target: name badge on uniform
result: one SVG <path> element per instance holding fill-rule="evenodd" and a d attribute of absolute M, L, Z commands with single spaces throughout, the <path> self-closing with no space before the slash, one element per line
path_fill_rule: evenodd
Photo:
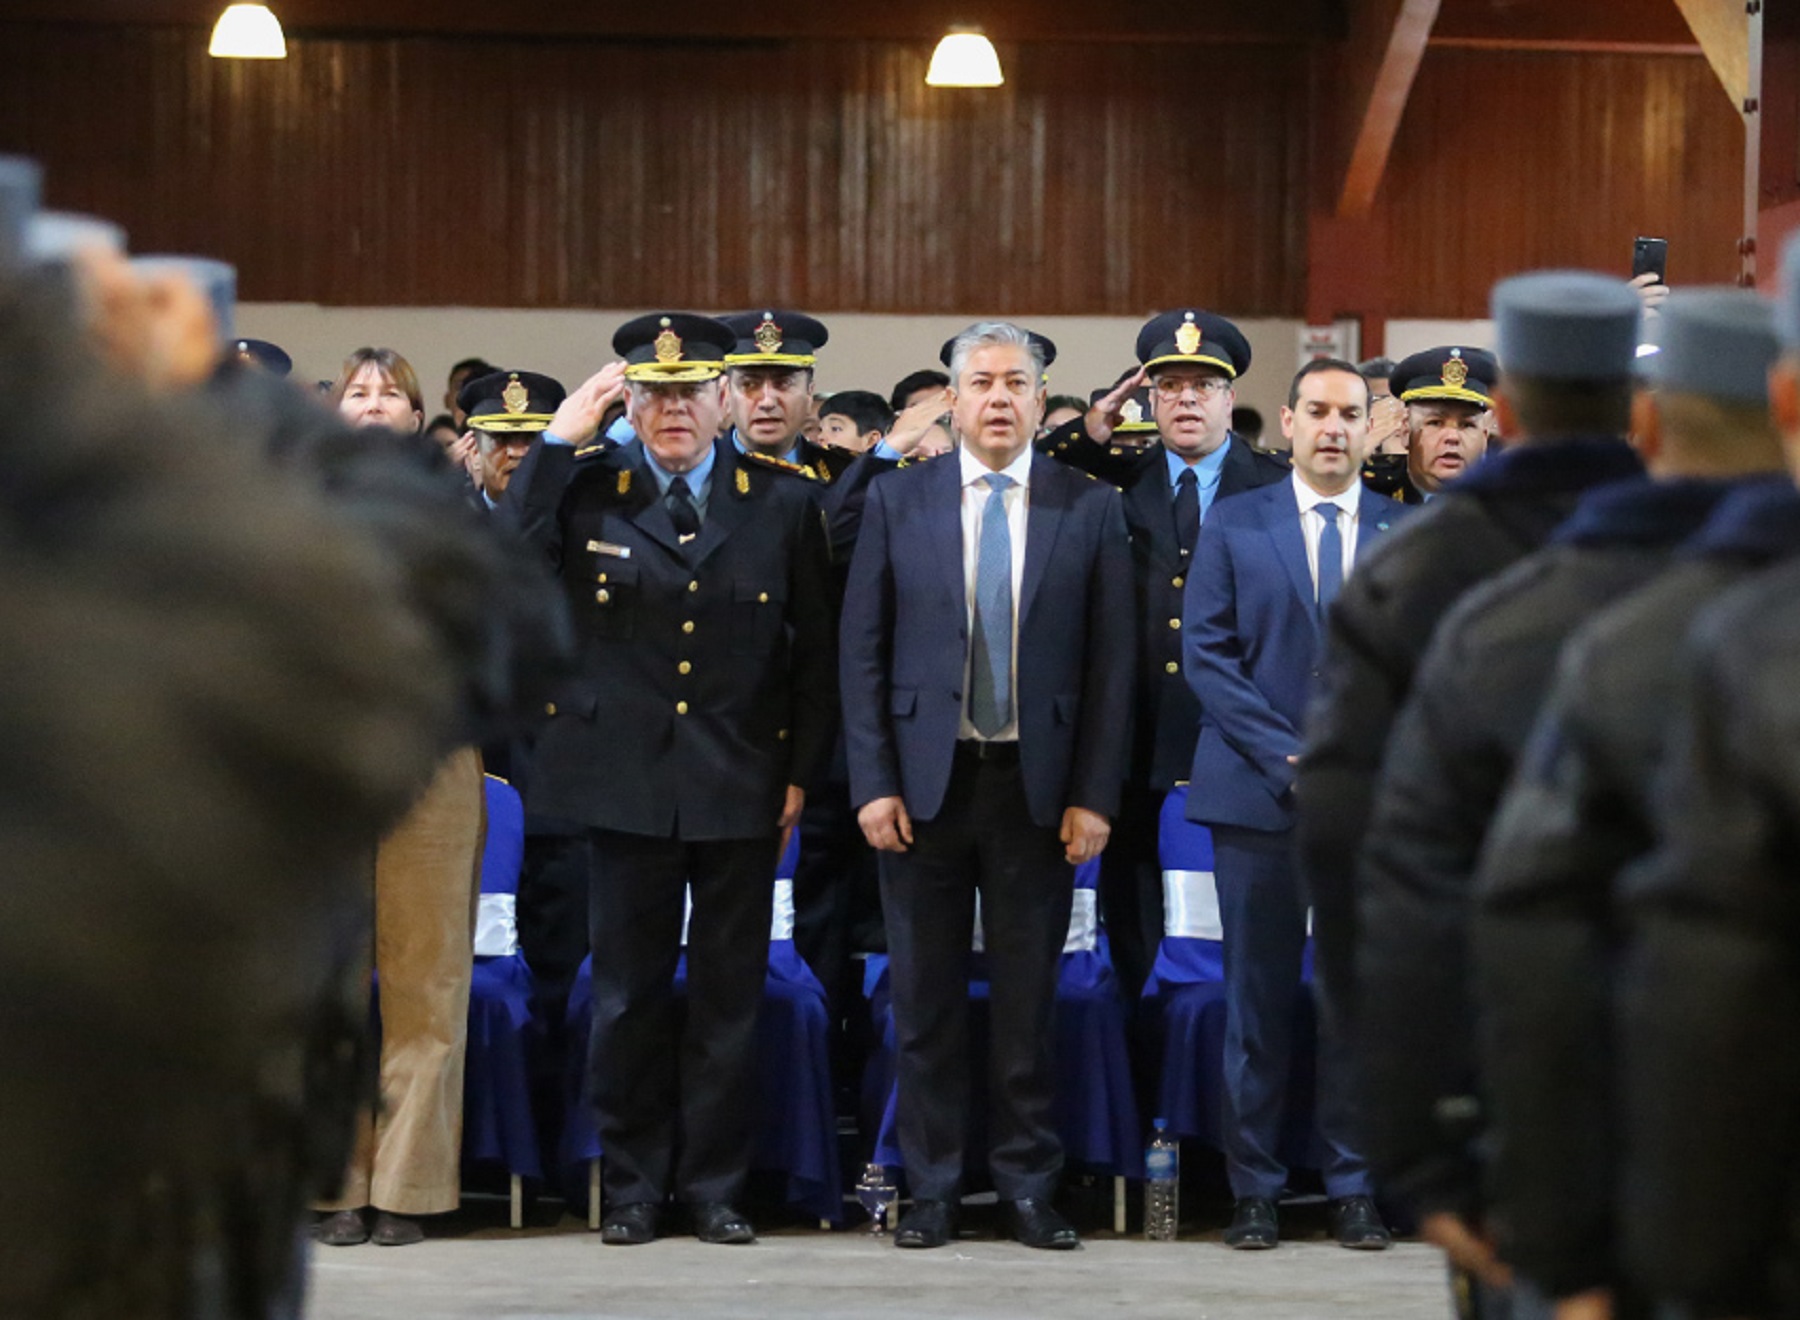
<path fill-rule="evenodd" d="M 630 547 L 597 540 L 589 540 L 586 547 L 589 552 L 626 559 L 631 557 L 632 552 Z"/>

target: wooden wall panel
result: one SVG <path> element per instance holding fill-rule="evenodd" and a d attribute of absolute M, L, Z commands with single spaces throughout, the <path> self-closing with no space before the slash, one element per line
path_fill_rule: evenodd
<path fill-rule="evenodd" d="M 210 61 L 193 29 L 0 23 L 0 37 L 17 55 L 0 87 L 0 146 L 45 160 L 51 204 L 119 218 L 140 250 L 201 251 L 236 261 L 245 299 L 336 304 L 584 307 L 793 305 L 828 311 L 1133 315 L 1191 300 L 1247 316 L 1298 316 L 1305 305 L 1312 96 L 1322 119 L 1335 112 L 1331 85 L 1314 85 L 1305 46 L 1002 44 L 1009 82 L 997 92 L 938 92 L 923 87 L 924 47 L 869 41 L 661 43 L 436 37 L 298 38 L 283 63 Z M 1677 281 L 1732 278 L 1743 151 L 1736 116 L 1699 56 L 1541 54 L 1432 48 L 1426 55 L 1375 209 L 1389 243 L 1390 315 L 1481 316 L 1491 281 L 1518 268 L 1563 263 L 1621 270 L 1636 232 L 1666 234 Z"/>
<path fill-rule="evenodd" d="M 349 303 L 559 306 L 731 305 L 770 301 L 828 310 L 1134 313 L 1190 298 L 1253 313 L 1280 313 L 1300 303 L 1305 189 L 1304 51 L 1297 48 L 1045 44 L 1003 48 L 1009 83 L 993 93 L 932 91 L 923 85 L 925 50 L 890 43 L 824 42 L 688 45 L 407 38 L 293 41 L 283 63 L 210 61 L 192 31 L 43 25 L 0 32 L 37 56 L 0 84 L 0 145 L 45 159 L 51 203 L 121 218 L 138 248 L 211 251 L 238 263 L 245 298 Z"/>
<path fill-rule="evenodd" d="M 1633 237 L 1642 234 L 1669 238 L 1669 275 L 1673 283 L 1733 282 L 1739 267 L 1734 247 L 1741 218 L 1744 145 L 1742 123 L 1702 57 L 1505 53 L 1433 48 L 1424 58 L 1376 210 L 1386 220 L 1392 308 L 1399 314 L 1460 318 L 1486 316 L 1488 292 L 1497 278 L 1524 269 L 1571 265 L 1628 274 Z"/>

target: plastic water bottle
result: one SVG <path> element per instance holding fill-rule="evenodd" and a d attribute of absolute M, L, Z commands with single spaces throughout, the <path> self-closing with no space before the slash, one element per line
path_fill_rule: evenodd
<path fill-rule="evenodd" d="M 1167 1119 L 1159 1117 L 1154 1120 L 1154 1131 L 1146 1148 L 1145 1163 L 1146 1170 L 1144 1220 L 1146 1238 L 1151 1241 L 1175 1241 L 1178 1233 L 1179 1217 L 1179 1154 L 1178 1139 L 1168 1131 Z"/>
<path fill-rule="evenodd" d="M 870 1162 L 856 1188 L 859 1202 L 871 1218 L 869 1233 L 882 1234 L 891 1226 L 889 1222 L 897 1196 L 897 1188 L 884 1165 Z"/>

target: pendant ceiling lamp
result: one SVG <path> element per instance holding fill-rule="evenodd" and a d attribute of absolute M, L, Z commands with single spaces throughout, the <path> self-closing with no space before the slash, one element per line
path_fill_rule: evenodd
<path fill-rule="evenodd" d="M 267 5 L 259 3 L 233 3 L 226 8 L 217 21 L 211 36 L 209 55 L 219 58 L 252 59 L 284 59 L 287 53 L 284 35 L 279 21 Z"/>
<path fill-rule="evenodd" d="M 991 41 L 977 28 L 954 27 L 940 40 L 933 54 L 926 78 L 927 85 L 941 87 L 993 87 L 1003 85 L 1004 79 L 997 53 Z"/>

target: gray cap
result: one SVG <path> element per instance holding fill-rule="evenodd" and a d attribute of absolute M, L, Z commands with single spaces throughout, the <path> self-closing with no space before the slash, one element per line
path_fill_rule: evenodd
<path fill-rule="evenodd" d="M 1775 308 L 1776 328 L 1784 347 L 1790 350 L 1800 350 L 1800 231 L 1788 238 L 1783 248 L 1779 289 Z"/>
<path fill-rule="evenodd" d="M 66 262 L 83 249 L 98 249 L 122 256 L 127 248 L 124 229 L 109 221 L 80 213 L 45 211 L 33 215 L 26 226 L 24 252 L 26 261 L 32 264 L 46 264 Z"/>
<path fill-rule="evenodd" d="M 42 173 L 37 163 L 29 158 L 14 156 L 0 156 L 0 271 L 21 265 L 27 222 L 40 205 Z"/>
<path fill-rule="evenodd" d="M 132 258 L 131 265 L 134 270 L 143 275 L 170 273 L 184 274 L 196 283 L 212 304 L 214 310 L 221 342 L 233 339 L 235 335 L 234 327 L 237 277 L 235 267 L 227 263 L 203 257 L 167 255 L 150 255 Z"/>
<path fill-rule="evenodd" d="M 1623 280 L 1582 271 L 1542 271 L 1509 278 L 1496 285 L 1490 298 L 1502 373 L 1554 380 L 1611 380 L 1631 377 L 1637 350 L 1642 304 L 1638 293 Z"/>
<path fill-rule="evenodd" d="M 1772 304 L 1753 291 L 1726 286 L 1675 290 L 1664 303 L 1655 331 L 1660 351 L 1641 360 L 1640 371 L 1645 379 L 1662 390 L 1706 396 L 1731 403 L 1760 405 L 1767 403 L 1767 372 L 1779 354 Z"/>

